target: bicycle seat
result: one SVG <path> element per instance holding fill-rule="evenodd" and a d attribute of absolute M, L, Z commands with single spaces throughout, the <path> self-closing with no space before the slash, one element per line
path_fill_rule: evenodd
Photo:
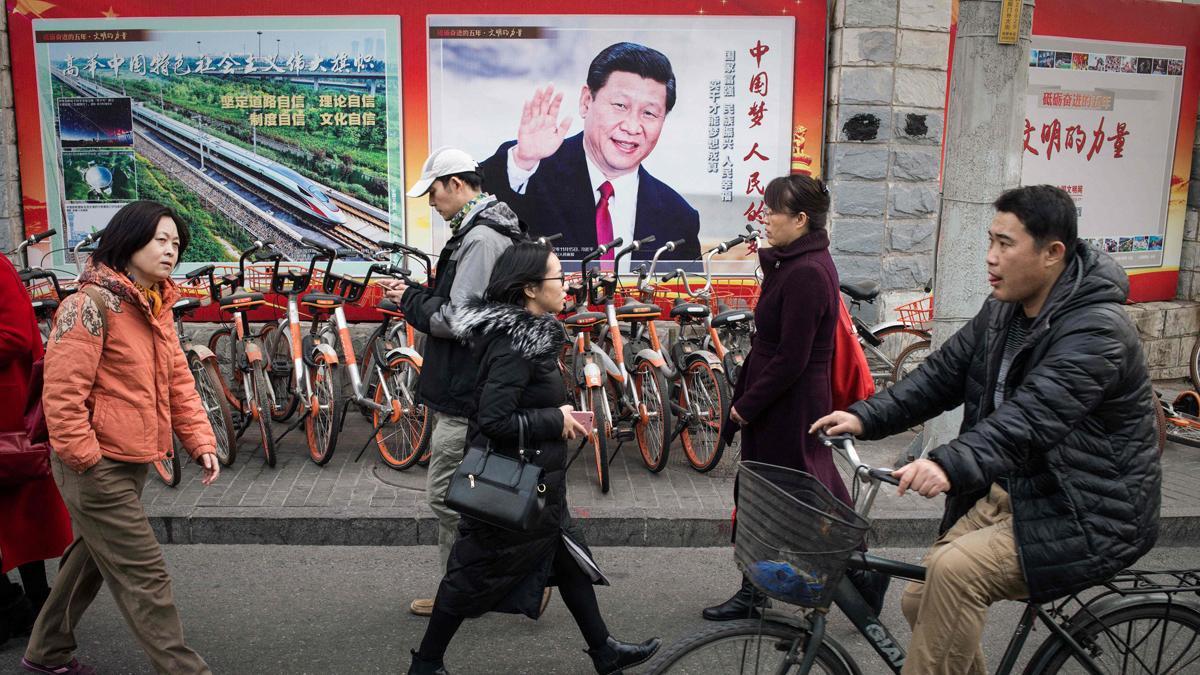
<path fill-rule="evenodd" d="M 390 300 L 381 300 L 375 308 L 382 313 L 397 317 L 403 317 L 403 313 L 400 307 L 394 302 Z"/>
<path fill-rule="evenodd" d="M 616 309 L 616 314 L 619 319 L 627 321 L 644 321 L 659 319 L 663 310 L 658 305 L 638 302 L 628 302 Z"/>
<path fill-rule="evenodd" d="M 59 305 L 57 300 L 49 298 L 41 298 L 32 301 L 32 306 L 35 312 L 38 317 L 51 317 Z"/>
<path fill-rule="evenodd" d="M 251 292 L 244 293 L 237 293 L 221 298 L 219 303 L 222 310 L 231 312 L 259 306 L 265 304 L 264 294 Z"/>
<path fill-rule="evenodd" d="M 879 295 L 880 289 L 879 283 L 875 281 L 867 279 L 852 279 L 840 281 L 840 290 L 856 301 L 872 301 Z"/>
<path fill-rule="evenodd" d="M 172 310 L 175 316 L 181 316 L 193 311 L 201 306 L 201 301 L 196 298 L 182 298 L 172 306 Z"/>
<path fill-rule="evenodd" d="M 606 315 L 598 312 L 581 312 L 567 318 L 562 322 L 572 331 L 587 330 L 606 321 Z"/>
<path fill-rule="evenodd" d="M 701 303 L 678 303 L 671 309 L 669 314 L 672 319 L 702 319 L 710 314 L 709 308 Z"/>
<path fill-rule="evenodd" d="M 734 324 L 752 320 L 754 314 L 749 310 L 741 309 L 729 310 L 722 312 L 713 318 L 712 324 L 714 328 L 719 328 Z"/>
<path fill-rule="evenodd" d="M 330 310 L 338 306 L 342 305 L 345 301 L 343 297 L 337 295 L 316 292 L 306 294 L 301 298 L 300 303 L 304 306 L 319 310 L 323 309 Z"/>

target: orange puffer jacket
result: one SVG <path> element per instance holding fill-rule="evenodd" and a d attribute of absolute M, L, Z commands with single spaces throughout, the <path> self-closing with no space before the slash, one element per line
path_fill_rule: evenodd
<path fill-rule="evenodd" d="M 58 309 L 45 357 L 44 406 L 52 446 L 65 465 L 82 473 L 105 457 L 124 462 L 147 463 L 163 459 L 173 447 L 172 430 L 193 458 L 215 451 L 215 437 L 199 398 L 175 329 L 171 309 L 180 296 L 177 288 L 169 279 L 162 288 L 163 304 L 157 316 L 152 316 L 148 301 L 125 276 L 104 265 L 89 265 L 81 279 L 81 287 L 95 285 L 106 299 L 106 330 L 102 330 L 101 312 L 88 294 L 80 291 L 67 298 Z"/>

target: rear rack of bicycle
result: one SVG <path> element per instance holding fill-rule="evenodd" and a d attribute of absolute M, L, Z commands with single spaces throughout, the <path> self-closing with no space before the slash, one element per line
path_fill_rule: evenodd
<path fill-rule="evenodd" d="M 1200 569 L 1149 571 L 1129 569 L 1122 571 L 1103 585 L 1113 592 L 1123 595 L 1130 595 L 1159 593 L 1200 592 Z"/>

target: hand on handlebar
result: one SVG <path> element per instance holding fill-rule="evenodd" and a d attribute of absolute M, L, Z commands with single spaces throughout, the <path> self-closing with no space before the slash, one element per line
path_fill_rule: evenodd
<path fill-rule="evenodd" d="M 948 491 L 951 487 L 949 479 L 944 469 L 934 461 L 927 459 L 918 459 L 892 472 L 892 476 L 899 479 L 898 494 L 902 496 L 910 488 L 926 498 L 932 498 Z"/>
<path fill-rule="evenodd" d="M 809 430 L 810 434 L 822 432 L 830 436 L 849 434 L 859 437 L 864 431 L 862 422 L 857 416 L 845 411 L 835 411 L 813 422 Z"/>
<path fill-rule="evenodd" d="M 385 298 L 397 303 L 401 301 L 409 285 L 405 281 L 396 279 L 380 279 L 377 283 L 385 289 Z"/>

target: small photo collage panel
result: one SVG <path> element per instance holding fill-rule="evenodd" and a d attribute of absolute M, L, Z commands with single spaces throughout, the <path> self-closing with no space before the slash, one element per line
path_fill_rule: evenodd
<path fill-rule="evenodd" d="M 1030 51 L 1029 67 L 1144 74 L 1182 76 L 1184 64 L 1183 59 L 1164 59 L 1106 54 L 1084 53 L 1034 49 Z"/>
<path fill-rule="evenodd" d="M 1084 242 L 1097 250 L 1109 253 L 1158 252 L 1163 250 L 1163 237 L 1159 235 L 1137 235 L 1134 236 L 1084 238 Z"/>

